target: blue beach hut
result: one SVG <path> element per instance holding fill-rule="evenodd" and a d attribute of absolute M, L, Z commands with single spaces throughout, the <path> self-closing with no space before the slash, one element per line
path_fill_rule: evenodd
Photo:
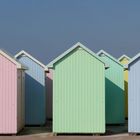
<path fill-rule="evenodd" d="M 15 55 L 15 57 L 16 59 L 23 64 L 28 67 L 28 69 L 25 74 L 25 124 L 28 125 L 44 125 L 46 121 L 46 97 L 45 80 L 45 70 L 47 70 L 45 65 L 40 62 L 36 59 L 26 52 L 24 51 L 22 51 Z"/>
<path fill-rule="evenodd" d="M 131 134 L 136 133 L 140 133 L 140 53 L 139 53 L 131 59 L 127 65 L 125 65 L 126 69 L 128 69 L 128 132 Z"/>

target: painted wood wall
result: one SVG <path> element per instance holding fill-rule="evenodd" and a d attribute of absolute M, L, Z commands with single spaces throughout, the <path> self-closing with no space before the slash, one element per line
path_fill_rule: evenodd
<path fill-rule="evenodd" d="M 55 64 L 54 63 L 53 84 L 53 132 L 58 133 L 104 133 L 105 131 L 105 78 L 104 71 L 105 71 L 103 63 L 81 48 L 79 48 L 74 50 L 62 59 Z"/>
<path fill-rule="evenodd" d="M 53 113 L 52 109 L 53 99 L 52 100 L 53 94 L 53 70 L 51 69 L 48 70 L 50 71 L 46 73 L 46 100 L 47 104 L 46 102 L 47 106 L 46 108 L 47 114 L 47 119 L 52 119 L 52 113 Z"/>
<path fill-rule="evenodd" d="M 17 110 L 17 131 L 19 131 L 24 127 L 25 123 L 25 71 L 21 70 L 17 70 L 17 88 L 18 86 L 17 91 L 17 105 L 18 103 Z"/>
<path fill-rule="evenodd" d="M 139 83 L 140 77 L 140 58 L 137 59 L 137 60 L 130 64 L 129 68 L 129 72 L 128 89 L 128 110 L 129 108 L 128 115 L 128 131 L 131 133 L 140 133 L 140 124 L 139 126 L 140 122 L 140 81 Z"/>
<path fill-rule="evenodd" d="M 125 69 L 124 72 L 124 85 L 125 99 L 125 117 L 128 118 L 128 70 Z M 121 64 L 124 64 L 122 65 L 128 64 L 129 60 L 126 58 L 124 58 L 120 60 Z"/>
<path fill-rule="evenodd" d="M 41 125 L 45 124 L 46 120 L 46 97 L 45 80 L 45 73 L 44 68 L 43 68 L 31 59 L 25 55 L 22 56 L 17 59 L 23 64 L 28 67 L 28 69 L 25 74 L 25 124 L 28 125 Z"/>
<path fill-rule="evenodd" d="M 18 74 L 17 66 L 5 57 L 4 56 L 0 54 L 0 134 L 16 134 L 19 130 L 23 128 L 24 124 L 24 119 L 21 118 L 24 118 L 24 111 L 21 107 L 21 109 L 19 112 L 18 107 L 24 106 L 23 105 L 20 101 L 22 100 L 22 97 L 18 94 L 22 92 L 20 89 L 19 85 L 17 85 L 18 81 L 20 84 L 21 80 L 21 76 L 19 75 Z M 19 97 L 21 100 L 18 101 Z M 19 81 L 18 79 L 19 76 Z M 23 116 L 20 115 L 22 114 Z"/>
<path fill-rule="evenodd" d="M 124 81 L 123 74 L 124 70 L 122 66 L 117 63 L 109 57 L 106 55 L 102 55 L 101 58 L 108 66 L 109 64 L 109 70 L 108 68 L 105 72 L 106 81 L 105 79 L 106 96 L 106 123 L 109 124 L 120 124 L 125 122 L 125 104 L 124 87 Z"/>

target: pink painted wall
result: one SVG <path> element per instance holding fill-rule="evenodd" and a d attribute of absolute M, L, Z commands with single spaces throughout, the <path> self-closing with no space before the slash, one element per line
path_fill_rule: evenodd
<path fill-rule="evenodd" d="M 0 54 L 0 134 L 16 134 L 17 132 L 17 69 L 16 65 L 9 60 L 7 58 Z"/>
<path fill-rule="evenodd" d="M 51 69 L 50 68 L 49 73 L 46 73 L 46 85 L 47 99 L 47 119 L 52 119 L 52 111 L 53 113 L 52 108 L 52 99 L 53 95 L 52 97 L 53 91 L 53 70 Z"/>

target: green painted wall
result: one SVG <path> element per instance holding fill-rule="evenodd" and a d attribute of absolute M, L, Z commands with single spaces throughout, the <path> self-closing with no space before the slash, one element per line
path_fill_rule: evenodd
<path fill-rule="evenodd" d="M 107 56 L 102 56 L 101 58 L 105 63 L 109 65 L 110 68 L 105 71 L 106 81 L 105 79 L 106 91 L 106 123 L 109 124 L 120 124 L 125 122 L 125 104 L 124 87 L 124 73 L 123 67 L 111 59 Z"/>
<path fill-rule="evenodd" d="M 54 64 L 53 95 L 53 132 L 56 133 L 104 133 L 105 131 L 105 77 L 104 72 L 105 74 L 104 64 L 93 56 L 84 50 L 80 48 L 78 50 L 78 48 L 74 50 L 70 53 L 70 54 L 66 56 L 61 60 Z"/>

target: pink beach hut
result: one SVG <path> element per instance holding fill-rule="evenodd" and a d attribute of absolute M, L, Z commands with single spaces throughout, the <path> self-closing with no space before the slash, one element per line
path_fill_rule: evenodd
<path fill-rule="evenodd" d="M 4 51 L 2 50 L 0 50 L 0 134 L 17 134 L 24 126 L 24 73 L 25 67 L 24 67 L 12 57 Z"/>

